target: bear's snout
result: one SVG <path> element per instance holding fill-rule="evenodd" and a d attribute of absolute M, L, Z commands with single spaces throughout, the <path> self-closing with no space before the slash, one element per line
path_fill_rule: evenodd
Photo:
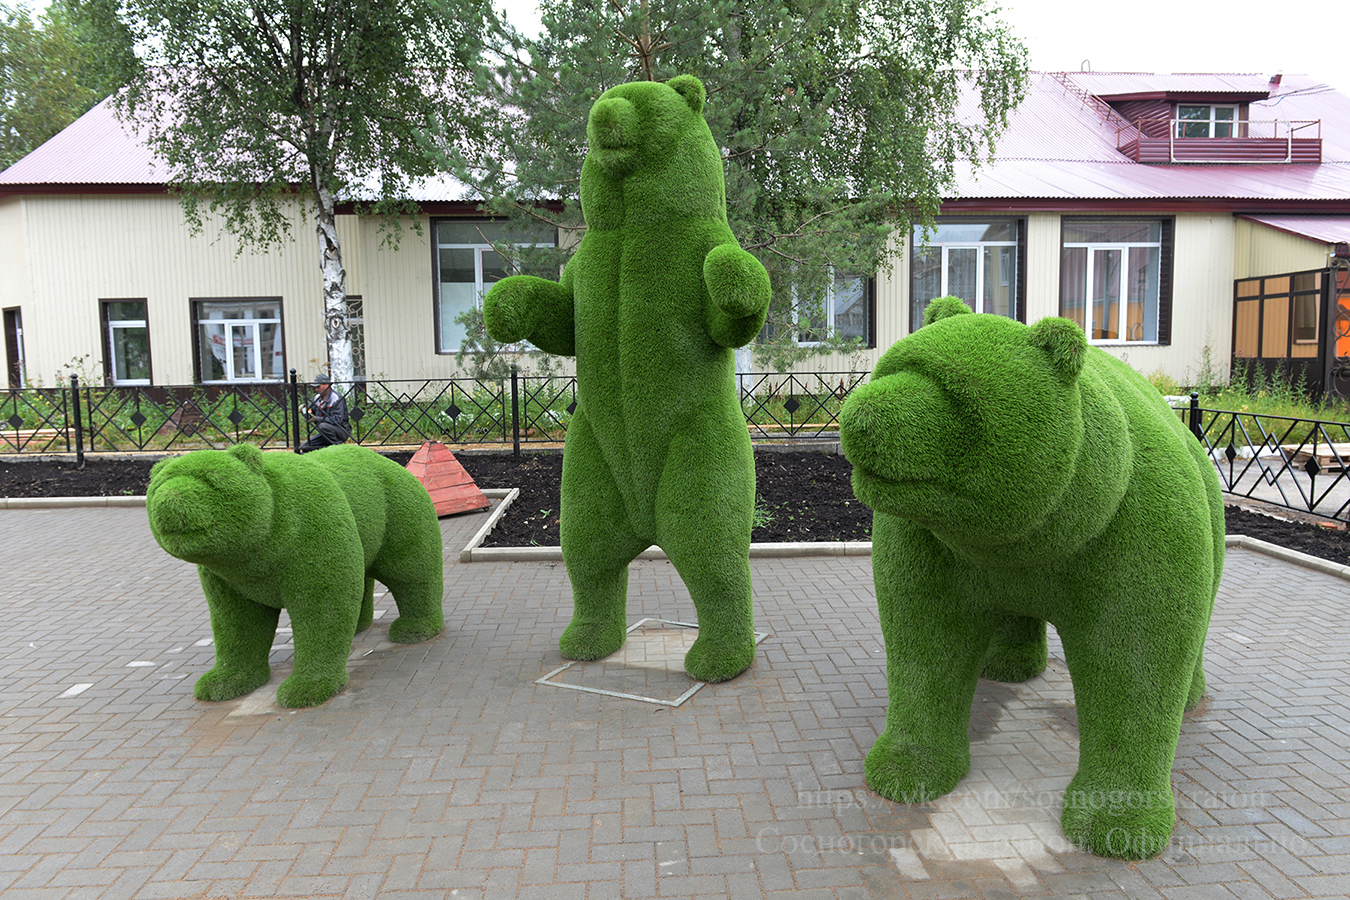
<path fill-rule="evenodd" d="M 596 103 L 591 112 L 589 124 L 589 136 L 594 147 L 606 149 L 617 149 L 627 147 L 635 143 L 639 128 L 638 114 L 632 103 L 620 97 L 615 97 L 602 100 Z"/>
<path fill-rule="evenodd" d="M 209 511 L 212 507 L 203 494 L 208 490 L 196 480 L 179 478 L 159 486 L 148 502 L 148 514 L 153 530 L 162 534 L 184 534 L 202 530 L 211 525 Z"/>

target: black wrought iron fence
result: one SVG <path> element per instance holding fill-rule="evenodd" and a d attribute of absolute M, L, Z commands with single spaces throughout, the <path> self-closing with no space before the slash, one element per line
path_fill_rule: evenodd
<path fill-rule="evenodd" d="M 800 374 L 753 373 L 738 375 L 742 406 L 752 438 L 759 441 L 817 439 L 837 436 L 839 411 L 845 398 L 868 377 L 864 372 L 832 372 Z"/>
<path fill-rule="evenodd" d="M 1237 411 L 1200 409 L 1197 395 L 1192 395 L 1186 418 L 1192 433 L 1200 440 L 1215 464 L 1224 493 L 1314 514 L 1327 519 L 1350 522 L 1350 424 Z"/>
<path fill-rule="evenodd" d="M 75 389 L 82 413 L 77 423 L 84 440 L 80 448 L 92 451 L 172 451 L 225 446 L 249 441 L 262 447 L 289 446 L 290 419 L 286 402 L 288 390 L 284 385 L 87 387 Z"/>
<path fill-rule="evenodd" d="M 0 452 L 71 452 L 77 443 L 72 426 L 73 419 L 71 405 L 73 394 L 67 387 L 52 388 L 34 388 L 9 391 L 0 397 L 0 448 Z"/>
<path fill-rule="evenodd" d="M 474 443 L 505 443 L 510 441 L 509 393 L 506 383 L 466 378 L 446 380 L 429 379 L 368 381 L 356 385 L 348 398 L 354 441 L 369 446 L 392 446 L 421 443 L 430 440 L 459 444 Z"/>
<path fill-rule="evenodd" d="M 0 453 L 76 453 L 107 451 L 180 451 L 250 442 L 266 448 L 296 447 L 310 430 L 299 413 L 308 392 L 293 372 L 285 385 L 81 386 L 74 375 L 68 386 L 0 391 Z M 577 384 L 573 376 L 520 376 L 514 371 L 509 379 L 491 382 L 472 378 L 368 381 L 355 385 L 348 396 L 354 441 L 371 447 L 406 446 L 433 440 L 459 445 L 480 444 L 513 445 L 561 441 L 577 408 Z M 1350 523 L 1350 423 L 1201 408 L 1195 394 L 1179 413 L 1215 463 L 1224 492 Z M 839 411 L 845 398 L 868 377 L 864 372 L 800 374 L 746 373 L 737 376 L 747 426 L 754 441 L 831 439 L 837 436 Z"/>
<path fill-rule="evenodd" d="M 301 414 L 310 387 L 299 383 L 293 369 L 288 383 L 236 385 L 143 386 L 82 386 L 74 375 L 68 386 L 0 392 L 0 453 L 46 452 L 53 453 L 176 451 L 223 447 L 247 441 L 266 448 L 296 447 L 311 429 Z M 365 381 L 352 386 L 347 396 L 354 442 L 377 447 L 415 445 L 431 439 L 453 444 L 521 444 L 562 441 L 578 402 L 575 376 L 521 376 L 514 371 L 508 380 L 492 381 L 469 378 Z M 837 415 L 845 397 L 867 377 L 858 371 L 802 374 L 745 373 L 737 376 L 742 407 L 750 434 L 757 441 L 821 439 L 837 436 Z"/>

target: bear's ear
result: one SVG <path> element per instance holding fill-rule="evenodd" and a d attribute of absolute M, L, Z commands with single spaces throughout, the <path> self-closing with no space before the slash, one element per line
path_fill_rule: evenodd
<path fill-rule="evenodd" d="M 701 115 L 706 97 L 706 91 L 700 80 L 694 76 L 686 74 L 677 76 L 669 81 L 668 85 L 683 97 L 693 112 Z"/>
<path fill-rule="evenodd" d="M 931 300 L 925 310 L 922 325 L 926 326 L 936 321 L 958 315 L 972 313 L 964 301 L 957 297 L 949 295 Z"/>
<path fill-rule="evenodd" d="M 1046 317 L 1037 322 L 1031 329 L 1030 344 L 1049 355 L 1052 366 L 1068 381 L 1076 378 L 1084 366 L 1088 351 L 1088 345 L 1085 332 L 1077 323 L 1062 317 Z"/>
<path fill-rule="evenodd" d="M 236 444 L 229 449 L 227 453 L 243 462 L 251 471 L 261 473 L 263 466 L 263 457 L 259 448 L 251 444 Z"/>

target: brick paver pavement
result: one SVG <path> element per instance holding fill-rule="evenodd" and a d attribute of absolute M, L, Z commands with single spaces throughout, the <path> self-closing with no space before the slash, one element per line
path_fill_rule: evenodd
<path fill-rule="evenodd" d="M 386 641 L 392 601 L 377 597 L 382 618 L 354 643 L 349 688 L 323 707 L 295 712 L 275 707 L 273 691 L 291 662 L 286 632 L 277 637 L 272 684 L 236 701 L 211 705 L 192 699 L 191 684 L 211 663 L 210 629 L 194 570 L 157 549 L 139 509 L 0 510 L 4 563 L 0 599 L 0 894 L 4 900 L 269 897 L 398 898 L 862 898 L 1013 897 L 1170 898 L 1345 897 L 1350 894 L 1350 583 L 1248 551 L 1231 550 L 1208 645 L 1209 699 L 1184 724 L 1174 776 L 1179 816 L 1174 843 L 1160 858 L 1133 865 L 1095 859 L 1064 844 L 1056 809 L 1077 759 L 1072 694 L 1057 642 L 1048 673 L 1022 686 L 982 682 L 974 703 L 972 771 L 956 792 L 926 807 L 896 806 L 862 786 L 862 760 L 884 721 L 885 679 L 868 558 L 755 560 L 756 628 L 767 634 L 752 670 L 671 707 L 535 683 L 562 664 L 556 641 L 570 613 L 570 591 L 560 563 L 458 563 L 481 514 L 443 520 L 447 564 L 446 631 L 427 645 L 397 646 Z M 629 617 L 692 621 L 691 603 L 667 562 L 643 560 L 632 567 Z M 654 666 L 681 640 L 644 626 L 631 664 Z M 557 680 L 604 684 L 608 675 L 570 671 Z"/>

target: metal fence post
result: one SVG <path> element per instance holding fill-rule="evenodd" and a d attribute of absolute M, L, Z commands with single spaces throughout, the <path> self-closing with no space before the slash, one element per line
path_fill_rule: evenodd
<path fill-rule="evenodd" d="M 290 412 L 292 423 L 292 449 L 297 453 L 299 452 L 300 440 L 299 410 L 297 372 L 294 367 L 289 370 L 290 380 L 289 386 L 290 400 Z"/>
<path fill-rule="evenodd" d="M 1200 417 L 1199 394 L 1193 391 L 1190 395 L 1190 406 L 1189 423 L 1192 434 L 1203 443 L 1203 433 L 1201 425 Z"/>
<path fill-rule="evenodd" d="M 73 413 L 77 463 L 78 468 L 84 468 L 84 458 L 83 439 L 80 404 L 79 399 L 79 386 L 78 375 L 71 374 L 72 406 Z"/>
<path fill-rule="evenodd" d="M 512 412 L 513 452 L 514 458 L 518 460 L 520 456 L 519 402 L 518 389 L 518 366 L 513 363 L 511 367 L 511 392 Z"/>

